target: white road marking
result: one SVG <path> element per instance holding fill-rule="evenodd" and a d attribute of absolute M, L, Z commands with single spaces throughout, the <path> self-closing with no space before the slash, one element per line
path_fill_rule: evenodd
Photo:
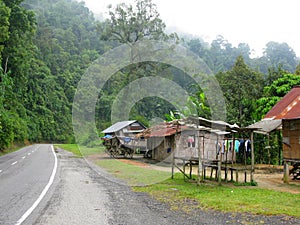
<path fill-rule="evenodd" d="M 0 174 L 2 171 L 3 170 L 0 170 Z"/>
<path fill-rule="evenodd" d="M 38 205 L 41 201 L 49 189 L 52 184 L 54 180 L 55 175 L 57 170 L 57 159 L 56 155 L 54 151 L 53 145 L 51 145 L 52 152 L 54 156 L 55 161 L 52 173 L 48 183 L 45 187 L 42 192 L 38 198 L 34 203 L 23 215 L 17 222 L 15 225 L 19 225 L 26 220 L 26 219 L 33 211 Z"/>
<path fill-rule="evenodd" d="M 17 161 L 14 162 L 10 165 L 14 165 L 19 162 Z"/>
<path fill-rule="evenodd" d="M 22 159 L 25 159 L 26 157 L 27 156 L 23 156 Z"/>
<path fill-rule="evenodd" d="M 29 156 L 31 153 L 28 153 Z"/>

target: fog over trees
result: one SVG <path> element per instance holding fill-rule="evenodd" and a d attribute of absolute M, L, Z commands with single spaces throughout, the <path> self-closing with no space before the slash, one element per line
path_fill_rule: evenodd
<path fill-rule="evenodd" d="M 139 0 L 132 6 L 123 4 L 110 8 L 110 18 L 104 21 L 96 20 L 91 11 L 81 2 L 66 0 L 0 0 L 0 151 L 17 143 L 32 142 L 74 142 L 72 123 L 72 108 L 73 98 L 79 81 L 91 63 L 106 52 L 122 44 L 131 44 L 144 39 L 165 41 L 182 45 L 204 60 L 218 80 L 226 101 L 228 122 L 235 123 L 241 126 L 246 126 L 262 118 L 265 113 L 286 93 L 295 85 L 300 85 L 299 72 L 299 61 L 293 49 L 286 43 L 278 43 L 271 40 L 266 44 L 262 57 L 251 57 L 251 47 L 246 43 L 241 43 L 236 47 L 219 35 L 210 44 L 200 38 L 181 36 L 175 33 L 166 32 L 164 23 L 159 16 L 159 9 L 149 0 Z M 196 115 L 210 117 L 209 106 L 201 88 L 195 88 L 192 80 L 183 72 L 171 66 L 159 63 L 145 62 L 122 69 L 112 76 L 99 95 L 96 113 L 97 128 L 101 130 L 110 125 L 110 116 L 112 104 L 119 91 L 131 82 L 142 77 L 152 76 L 156 73 L 164 72 L 165 76 L 182 86 L 189 94 L 194 105 L 198 106 Z M 146 124 L 152 119 L 157 117 L 162 118 L 176 108 L 172 104 L 156 97 L 149 97 L 138 102 L 130 112 L 130 119 L 137 119 Z M 282 90 L 282 82 L 290 84 L 285 86 L 285 91 L 279 93 L 277 89 Z"/>

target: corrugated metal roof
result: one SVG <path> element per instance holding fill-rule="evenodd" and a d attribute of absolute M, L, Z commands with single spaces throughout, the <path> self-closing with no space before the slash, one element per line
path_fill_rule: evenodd
<path fill-rule="evenodd" d="M 300 86 L 296 86 L 281 99 L 265 116 L 264 118 L 267 119 L 293 119 L 300 118 Z"/>
<path fill-rule="evenodd" d="M 101 132 L 104 133 L 113 133 L 118 131 L 126 127 L 127 126 L 131 125 L 131 124 L 136 122 L 136 120 L 132 120 L 130 121 L 124 121 L 118 122 L 114 124 Z"/>
<path fill-rule="evenodd" d="M 161 137 L 170 136 L 176 133 L 176 129 L 170 128 L 166 128 L 168 127 L 157 130 L 152 131 L 149 135 L 146 136 L 150 137 Z"/>
<path fill-rule="evenodd" d="M 230 131 L 235 130 L 239 129 L 239 128 L 236 124 L 232 125 L 222 121 L 214 121 L 199 117 L 188 117 L 190 118 L 183 119 L 179 121 L 165 122 L 147 129 L 137 135 L 140 137 L 142 136 L 146 138 L 153 137 L 164 137 L 173 135 L 173 134 L 181 132 L 185 130 L 198 130 L 211 132 L 220 135 L 229 134 L 227 133 L 230 133 L 225 131 L 232 130 Z"/>
<path fill-rule="evenodd" d="M 177 132 L 181 132 L 182 129 L 187 127 L 177 124 L 172 123 L 174 122 L 165 122 L 147 129 L 140 133 L 139 136 L 142 136 L 146 138 L 153 137 L 163 137 L 170 136 L 176 133 Z"/>
<path fill-rule="evenodd" d="M 226 131 L 224 130 L 230 131 L 239 129 L 239 126 L 236 124 L 230 124 L 226 122 L 218 120 L 209 120 L 202 117 L 190 117 L 186 119 L 194 124 L 220 130 L 221 131 Z"/>
<path fill-rule="evenodd" d="M 253 124 L 248 126 L 247 128 L 257 128 L 258 130 L 254 132 L 258 133 L 267 134 L 274 130 L 278 129 L 280 128 L 282 124 L 282 120 L 280 119 L 273 120 L 269 119 L 265 119 L 257 122 Z"/>

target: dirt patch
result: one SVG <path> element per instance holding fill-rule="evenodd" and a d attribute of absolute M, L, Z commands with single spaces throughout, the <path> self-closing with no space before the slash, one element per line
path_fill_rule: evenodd
<path fill-rule="evenodd" d="M 86 156 L 86 160 L 87 159 L 91 161 L 94 162 L 101 159 L 110 159 L 111 157 L 107 154 L 104 152 L 102 153 L 93 154 Z"/>
<path fill-rule="evenodd" d="M 142 167 L 150 167 L 149 164 L 147 164 L 143 162 L 139 162 L 134 160 L 126 159 L 117 159 L 120 161 L 128 164 L 137 166 Z"/>
<path fill-rule="evenodd" d="M 300 194 L 300 182 L 299 180 L 295 180 L 289 179 L 289 184 L 285 184 L 283 181 L 283 166 L 270 165 L 258 164 L 259 165 L 255 165 L 255 173 L 254 178 L 255 180 L 258 184 L 258 186 L 263 188 L 270 189 L 278 191 L 287 192 L 295 194 Z"/>
<path fill-rule="evenodd" d="M 283 181 L 283 173 L 279 173 L 267 174 L 260 173 L 262 174 L 255 174 L 255 180 L 258 184 L 258 186 L 263 188 L 270 189 L 278 191 L 287 192 L 295 194 L 300 194 L 300 181 L 291 180 L 290 178 L 289 184 L 285 184 Z"/>

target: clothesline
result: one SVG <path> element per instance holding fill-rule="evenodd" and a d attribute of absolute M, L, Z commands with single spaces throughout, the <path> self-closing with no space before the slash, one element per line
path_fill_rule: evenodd
<path fill-rule="evenodd" d="M 251 152 L 251 142 L 249 139 L 245 140 L 244 139 L 238 140 L 230 140 L 226 139 L 221 141 L 216 141 L 216 147 L 218 156 L 220 153 L 223 154 L 228 151 L 232 151 L 234 149 L 236 153 L 241 152 L 247 152 L 247 153 Z"/>

